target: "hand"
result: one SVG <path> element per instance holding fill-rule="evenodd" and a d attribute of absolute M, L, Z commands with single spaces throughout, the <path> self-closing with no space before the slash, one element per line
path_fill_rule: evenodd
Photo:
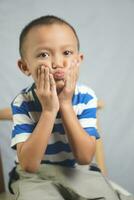
<path fill-rule="evenodd" d="M 64 88 L 62 90 L 58 95 L 60 106 L 60 107 L 64 105 L 69 105 L 67 104 L 71 105 L 72 103 L 72 97 L 74 93 L 77 79 L 78 77 L 78 69 L 79 63 L 75 60 L 73 61 L 72 62 L 68 70 L 67 76 L 65 82 Z"/>
<path fill-rule="evenodd" d="M 53 111 L 57 113 L 59 109 L 59 102 L 56 89 L 56 85 L 52 74 L 49 73 L 49 68 L 44 66 L 42 66 L 38 69 L 37 76 L 36 89 L 35 91 L 41 104 L 43 112 L 44 111 L 48 111 L 53 112 Z"/>

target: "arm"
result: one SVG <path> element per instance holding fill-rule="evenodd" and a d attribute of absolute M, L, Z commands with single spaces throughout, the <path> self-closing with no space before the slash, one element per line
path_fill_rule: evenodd
<path fill-rule="evenodd" d="M 17 152 L 19 160 L 21 166 L 24 170 L 29 172 L 33 172 L 37 171 L 40 165 L 40 163 L 45 152 L 47 147 L 49 138 L 52 131 L 52 130 L 56 116 L 57 113 L 59 109 L 58 98 L 57 96 L 55 83 L 53 79 L 52 75 L 49 74 L 49 71 L 46 67 L 46 70 L 43 66 L 42 68 L 38 70 L 38 80 L 36 84 L 36 93 L 38 97 L 42 107 L 42 112 L 38 123 L 36 127 L 30 136 L 25 142 L 17 144 Z"/>
<path fill-rule="evenodd" d="M 11 109 L 7 107 L 8 108 L 4 108 L 0 110 L 0 120 L 12 120 L 12 114 Z"/>
<path fill-rule="evenodd" d="M 68 75 L 67 78 L 64 88 L 60 94 L 58 95 L 59 99 L 60 107 L 60 111 L 63 123 L 66 133 L 68 137 L 69 143 L 72 149 L 74 156 L 79 164 L 89 164 L 91 161 L 94 155 L 96 146 L 96 141 L 95 137 L 89 136 L 87 132 L 83 129 L 73 109 L 72 104 L 72 97 L 75 89 L 77 76 L 77 70 L 78 70 L 77 66 L 72 66 Z"/>
<path fill-rule="evenodd" d="M 25 142 L 19 143 L 17 145 L 17 153 L 21 167 L 26 171 L 31 172 L 36 172 L 38 169 L 43 156 L 46 150 L 49 138 L 52 131 L 53 125 L 55 120 L 56 112 L 55 113 L 49 112 L 42 112 L 41 116 L 37 125 L 33 132 L 30 136 Z"/>
<path fill-rule="evenodd" d="M 88 135 L 86 131 L 82 128 L 71 105 L 62 105 L 60 110 L 64 126 L 68 137 L 69 143 L 72 149 L 74 156 L 79 164 L 83 165 L 88 164 L 91 162 L 95 152 L 96 142 L 96 141 L 95 137 L 91 136 Z"/>

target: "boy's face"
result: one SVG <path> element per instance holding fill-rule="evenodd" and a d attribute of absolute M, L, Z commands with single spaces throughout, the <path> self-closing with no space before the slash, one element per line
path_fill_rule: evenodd
<path fill-rule="evenodd" d="M 77 44 L 77 40 L 71 28 L 66 25 L 58 24 L 54 24 L 52 25 L 45 25 L 37 26 L 31 29 L 27 35 L 23 45 L 24 53 L 24 59 L 18 60 L 18 64 L 21 70 L 27 75 L 31 75 L 36 83 L 37 79 L 37 73 L 38 69 L 42 66 L 48 67 L 49 68 L 49 72 L 52 73 L 55 80 L 57 89 L 60 89 L 64 87 L 64 85 L 68 71 L 71 66 L 72 62 L 80 63 L 82 61 L 83 55 L 78 52 Z"/>

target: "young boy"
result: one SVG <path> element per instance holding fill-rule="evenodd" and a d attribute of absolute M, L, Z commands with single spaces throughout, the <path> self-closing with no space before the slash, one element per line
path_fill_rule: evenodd
<path fill-rule="evenodd" d="M 29 87 L 25 89 L 12 101 L 13 122 L 14 122 L 11 147 L 17 150 L 16 169 L 17 177 L 11 185 L 13 191 L 17 199 L 21 200 L 38 199 L 42 200 L 81 199 L 118 199 L 117 195 L 113 191 L 98 172 L 83 172 L 76 167 L 77 163 L 81 165 L 90 164 L 95 153 L 96 145 L 96 141 L 99 137 L 96 127 L 96 112 L 97 100 L 93 91 L 89 88 L 83 85 L 77 83 L 79 67 L 84 55 L 79 52 L 79 42 L 78 37 L 73 27 L 64 20 L 54 16 L 44 16 L 30 22 L 22 31 L 20 37 L 20 44 L 19 48 L 21 57 L 18 62 L 18 66 L 23 73 L 28 76 L 32 76 L 34 83 Z"/>

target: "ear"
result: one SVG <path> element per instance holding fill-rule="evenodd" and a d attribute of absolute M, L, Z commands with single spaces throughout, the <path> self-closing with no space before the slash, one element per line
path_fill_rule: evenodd
<path fill-rule="evenodd" d="M 31 74 L 26 62 L 24 60 L 20 59 L 18 61 L 18 66 L 21 71 L 27 76 L 30 76 Z"/>
<path fill-rule="evenodd" d="M 78 58 L 78 64 L 80 65 L 84 58 L 84 55 L 81 53 L 79 53 Z"/>

